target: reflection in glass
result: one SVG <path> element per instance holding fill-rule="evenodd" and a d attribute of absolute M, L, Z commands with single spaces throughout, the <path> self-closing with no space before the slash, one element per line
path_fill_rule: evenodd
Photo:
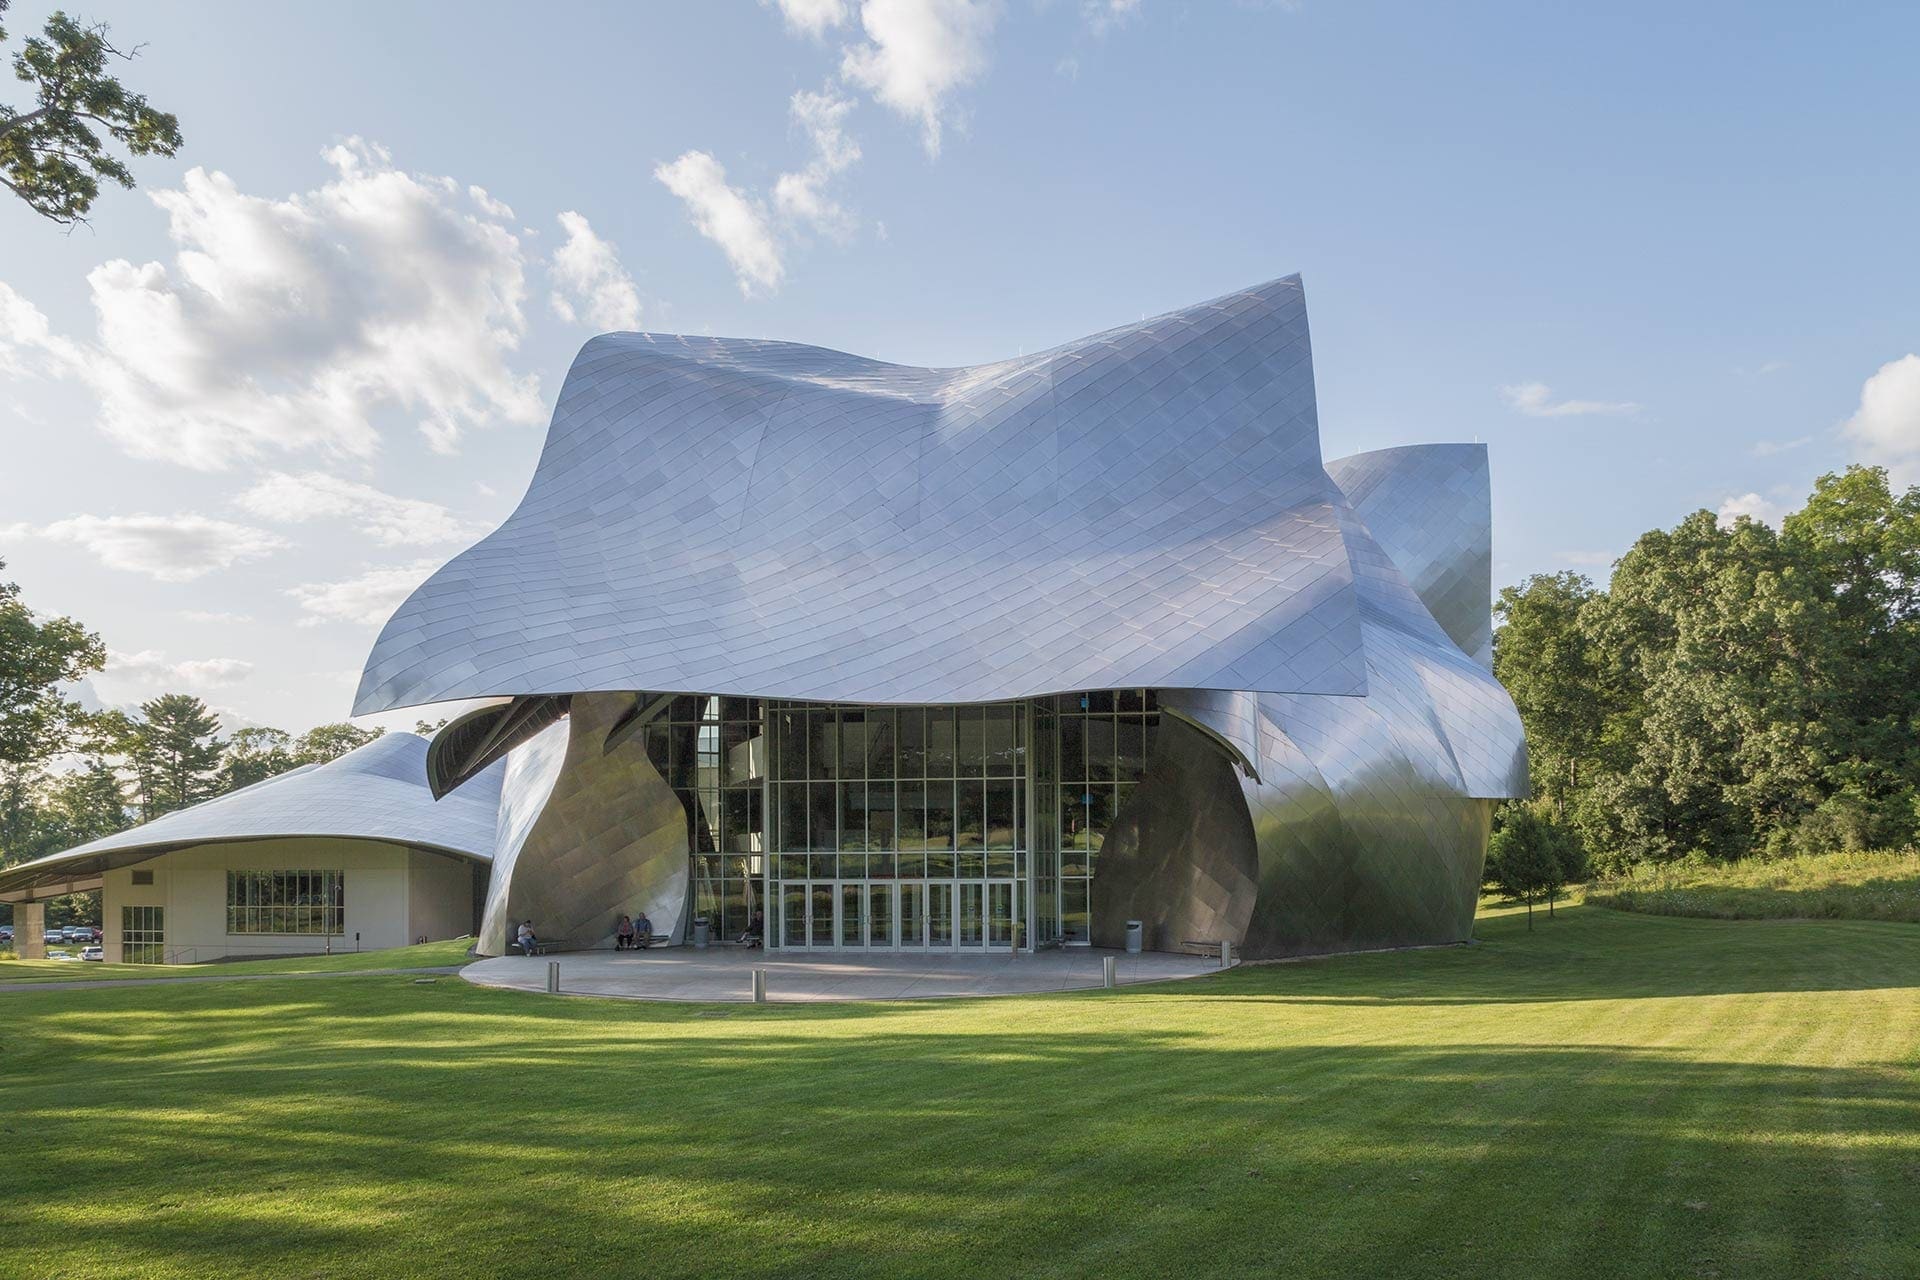
<path fill-rule="evenodd" d="M 809 783 L 809 847 L 815 851 L 831 851 L 837 848 L 836 825 L 836 787 L 830 782 Z"/>
<path fill-rule="evenodd" d="M 1114 775 L 1116 748 L 1115 724 L 1110 716 L 1090 716 L 1084 721 L 1087 779 L 1096 782 L 1113 780 Z"/>
<path fill-rule="evenodd" d="M 925 946 L 925 915 L 926 893 L 925 886 L 907 881 L 901 884 L 899 889 L 900 919 L 899 945 L 903 948 L 918 948 Z"/>
<path fill-rule="evenodd" d="M 964 778 L 957 783 L 956 846 L 962 850 L 983 848 L 985 841 L 985 783 Z"/>
<path fill-rule="evenodd" d="M 926 709 L 927 733 L 926 773 L 929 778 L 954 777 L 956 752 L 955 735 L 955 709 L 951 707 L 930 707 Z"/>
<path fill-rule="evenodd" d="M 993 883 L 988 886 L 988 944 L 992 946 L 1011 946 L 1014 941 L 1014 886 L 1010 883 Z"/>
<path fill-rule="evenodd" d="M 963 947 L 984 945 L 984 895 L 985 885 L 978 883 L 961 883 L 958 887 L 960 895 L 959 922 L 959 944 Z"/>
<path fill-rule="evenodd" d="M 815 779 L 830 779 L 837 776 L 837 716 L 832 708 L 812 710 L 808 712 L 809 777 Z"/>
<path fill-rule="evenodd" d="M 975 707 L 959 707 L 956 712 L 956 774 L 960 777 L 979 777 L 985 773 L 985 743 L 984 720 L 982 709 Z"/>
<path fill-rule="evenodd" d="M 902 779 L 926 777 L 926 741 L 923 710 L 916 708 L 899 708 L 897 715 L 898 755 L 898 776 Z"/>
<path fill-rule="evenodd" d="M 866 712 L 868 729 L 867 742 L 866 777 L 886 780 L 895 776 L 894 763 L 896 712 L 889 708 L 873 708 Z"/>
<path fill-rule="evenodd" d="M 841 912 L 840 927 L 840 945 L 844 947 L 858 947 L 864 945 L 865 930 L 863 916 L 865 894 L 861 885 L 842 885 L 840 899 Z"/>
<path fill-rule="evenodd" d="M 1016 773 L 1015 734 L 1016 707 L 992 706 L 984 710 L 984 741 L 986 772 L 990 777 L 1011 777 Z"/>
<path fill-rule="evenodd" d="M 931 883 L 927 887 L 928 916 L 928 946 L 933 947 L 951 947 L 954 942 L 954 886 L 950 883 Z"/>
<path fill-rule="evenodd" d="M 781 936 L 777 945 L 784 947 L 803 947 L 807 945 L 806 926 L 806 890 L 804 885 L 788 885 L 783 890 L 783 909 L 781 917 Z"/>

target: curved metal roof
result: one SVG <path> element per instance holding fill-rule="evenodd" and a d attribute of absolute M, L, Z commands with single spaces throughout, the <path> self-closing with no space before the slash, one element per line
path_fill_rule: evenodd
<path fill-rule="evenodd" d="M 1033 355 L 968 369 L 909 368 L 791 343 L 639 334 L 609 334 L 589 341 L 568 373 L 529 492 L 503 526 L 433 575 L 393 615 L 374 644 L 356 697 L 355 714 L 466 697 L 644 690 L 878 702 L 985 701 L 1087 688 L 1150 686 L 1361 695 L 1367 687 L 1352 572 L 1320 454 L 1306 310 L 1300 278 L 1292 276 Z"/>
<path fill-rule="evenodd" d="M 280 837 L 343 837 L 388 841 L 491 861 L 504 763 L 496 764 L 438 803 L 429 792 L 426 774 L 427 740 L 410 733 L 388 733 L 332 761 L 302 767 L 102 839 L 0 871 L 0 892 L 10 892 L 133 863 L 196 844 Z"/>

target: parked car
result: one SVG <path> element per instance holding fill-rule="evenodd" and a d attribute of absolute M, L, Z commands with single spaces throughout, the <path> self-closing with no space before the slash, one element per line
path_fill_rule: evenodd
<path fill-rule="evenodd" d="M 81 961 L 104 961 L 104 949 L 102 945 L 87 945 L 81 952 Z"/>
<path fill-rule="evenodd" d="M 11 926 L 0 926 L 0 942 L 12 942 L 14 939 L 14 932 Z"/>

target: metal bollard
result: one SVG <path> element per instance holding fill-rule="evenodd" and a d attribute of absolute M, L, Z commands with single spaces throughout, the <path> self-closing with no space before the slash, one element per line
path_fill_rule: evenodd
<path fill-rule="evenodd" d="M 560 966 L 558 961 L 549 961 L 547 968 L 547 984 L 546 989 L 548 993 L 558 994 L 560 987 Z"/>
<path fill-rule="evenodd" d="M 1220 953 L 1221 968 L 1232 968 L 1232 942 L 1224 939 L 1221 944 Z"/>
<path fill-rule="evenodd" d="M 766 970 L 762 968 L 752 968 L 751 998 L 753 1003 L 767 1003 L 766 982 Z"/>
<path fill-rule="evenodd" d="M 1103 960 L 1103 987 L 1110 989 L 1117 987 L 1117 957 L 1107 955 Z"/>

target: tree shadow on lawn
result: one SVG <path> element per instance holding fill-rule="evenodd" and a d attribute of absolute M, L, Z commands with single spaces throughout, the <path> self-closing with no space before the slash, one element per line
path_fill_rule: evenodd
<path fill-rule="evenodd" d="M 332 1020 L 264 1041 L 257 1021 L 190 1018 L 170 1051 L 134 1055 L 86 1044 L 69 1079 L 0 1078 L 11 1098 L 4 1142 L 19 1159 L 0 1199 L 0 1238 L 84 1255 L 90 1271 L 446 1273 L 462 1268 L 664 1274 L 1154 1274 L 1194 1269 L 1395 1274 L 1755 1274 L 1912 1273 L 1920 1231 L 1920 1093 L 1910 1069 L 1700 1061 L 1679 1050 L 1621 1046 L 1223 1043 L 1231 1033 L 1089 1023 L 953 1031 L 952 1018 L 822 1037 L 770 1018 L 734 1044 L 704 1028 L 575 1016 L 565 1041 L 515 1045 L 525 1013 L 463 1039 L 444 1021 L 410 1048 L 405 1017 L 361 1018 L 346 1004 L 306 1011 Z M 350 1045 L 327 1049 L 328 1026 Z"/>

